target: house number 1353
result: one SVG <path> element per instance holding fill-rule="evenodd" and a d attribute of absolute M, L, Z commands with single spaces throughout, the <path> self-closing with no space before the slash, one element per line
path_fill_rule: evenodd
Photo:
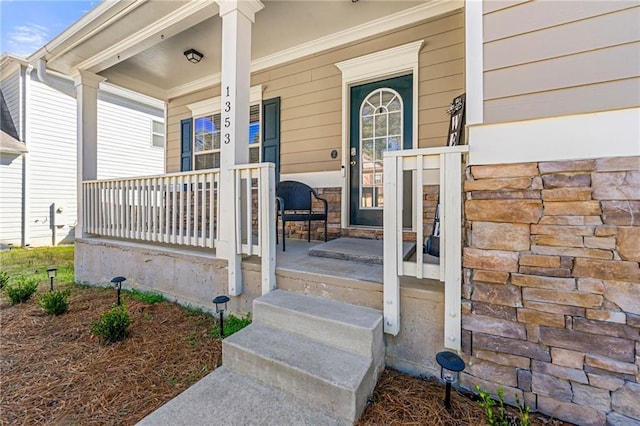
<path fill-rule="evenodd" d="M 224 113 L 230 113 L 232 108 L 231 104 L 231 100 L 225 100 L 224 107 Z M 224 126 L 225 130 L 230 127 L 231 123 L 230 118 L 227 114 L 224 118 Z M 223 134 L 225 144 L 229 144 L 231 141 L 231 136 L 229 132 L 225 131 L 224 136 Z M 228 98 L 230 97 L 230 93 L 229 86 L 226 86 L 225 91 L 225 97 Z"/>

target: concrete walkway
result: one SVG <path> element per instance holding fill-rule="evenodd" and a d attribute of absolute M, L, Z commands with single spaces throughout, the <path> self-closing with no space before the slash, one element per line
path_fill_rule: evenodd
<path fill-rule="evenodd" d="M 312 425 L 323 426 L 346 425 L 347 423 L 306 405 L 291 396 L 238 374 L 224 367 L 219 367 L 175 398 L 139 422 L 139 426 L 194 426 L 217 425 L 254 426 Z"/>

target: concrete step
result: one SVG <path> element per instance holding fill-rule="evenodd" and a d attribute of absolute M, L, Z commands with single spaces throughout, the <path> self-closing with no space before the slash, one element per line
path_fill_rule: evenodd
<path fill-rule="evenodd" d="M 290 395 L 249 379 L 223 366 L 208 375 L 166 404 L 139 422 L 139 426 L 194 426 L 218 424 L 244 426 L 278 426 L 285 425 L 340 426 L 349 424 L 349 422 L 330 416 L 318 409 L 304 404 Z"/>
<path fill-rule="evenodd" d="M 296 397 L 305 403 L 324 410 L 329 416 L 338 417 L 350 422 L 355 422 L 363 411 L 368 397 L 373 388 L 378 377 L 378 372 L 372 358 L 341 350 L 304 337 L 257 323 L 254 323 L 223 341 L 223 366 L 238 373 Z"/>
<path fill-rule="evenodd" d="M 353 305 L 312 296 L 308 296 L 280 290 L 276 290 L 254 300 L 253 307 L 253 319 L 254 323 L 276 328 L 306 337 L 333 347 L 351 352 L 374 359 L 375 364 L 384 364 L 383 317 L 381 312 L 371 308 Z"/>
<path fill-rule="evenodd" d="M 345 237 L 341 237 L 321 244 L 316 245 L 308 250 L 308 255 L 312 256 L 352 261 L 369 264 L 383 265 L 383 240 Z M 415 243 L 403 242 L 403 259 L 410 257 L 415 251 L 416 247 Z"/>

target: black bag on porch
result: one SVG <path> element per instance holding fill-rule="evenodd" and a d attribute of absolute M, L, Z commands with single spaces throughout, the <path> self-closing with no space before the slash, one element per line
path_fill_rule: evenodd
<path fill-rule="evenodd" d="M 462 136 L 464 129 L 464 119 L 466 95 L 463 94 L 454 98 L 447 112 L 451 116 L 447 142 L 447 146 L 455 146 L 459 144 L 461 139 L 464 140 Z M 438 198 L 436 209 L 433 228 L 430 236 L 426 238 L 423 248 L 423 252 L 432 256 L 440 257 L 440 194 Z"/>
<path fill-rule="evenodd" d="M 432 230 L 431 235 L 426 238 L 423 248 L 423 252 L 432 256 L 439 257 L 440 255 L 440 217 L 439 213 L 440 209 L 440 199 L 438 196 L 438 201 L 436 207 L 434 222 Z"/>

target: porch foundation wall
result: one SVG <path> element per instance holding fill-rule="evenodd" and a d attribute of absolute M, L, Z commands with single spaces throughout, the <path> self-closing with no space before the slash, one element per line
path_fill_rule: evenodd
<path fill-rule="evenodd" d="M 227 294 L 227 261 L 216 257 L 212 252 L 179 249 L 174 247 L 154 247 L 150 245 L 100 239 L 82 239 L 75 242 L 75 278 L 77 282 L 102 286 L 110 286 L 110 280 L 116 276 L 123 276 L 127 278 L 122 287 L 162 293 L 167 300 L 208 312 L 215 312 L 215 307 L 211 301 L 216 295 Z M 229 305 L 229 312 L 241 315 L 251 312 L 251 306 L 253 299 L 261 295 L 260 270 L 258 266 L 245 262 L 242 269 L 244 290 L 241 296 L 231 298 Z"/>
<path fill-rule="evenodd" d="M 460 379 L 462 386 L 472 390 L 476 384 L 496 394 L 498 386 L 504 389 L 505 400 L 513 403 L 516 395 L 533 409 L 563 420 L 585 425 L 634 424 L 640 421 L 640 156 L 569 161 L 473 166 L 466 169 L 465 193 L 466 241 L 463 256 L 464 277 L 462 307 L 463 355 L 468 366 Z"/>
<path fill-rule="evenodd" d="M 211 302 L 216 295 L 227 294 L 227 262 L 206 251 L 186 250 L 173 247 L 154 246 L 129 242 L 87 238 L 76 240 L 75 260 L 76 282 L 109 287 L 111 279 L 116 276 L 126 276 L 124 287 L 162 293 L 168 300 L 212 313 L 215 309 Z M 436 375 L 440 372 L 435 362 L 435 355 L 443 346 L 444 293 L 442 284 L 437 282 L 418 283 L 409 280 L 401 285 L 401 313 L 403 320 L 401 331 L 397 336 L 386 335 L 386 365 L 416 375 L 421 374 Z M 308 273 L 276 268 L 277 288 L 293 292 L 317 296 L 382 310 L 382 284 L 334 276 Z M 243 315 L 251 312 L 253 300 L 261 295 L 260 276 L 260 266 L 253 260 L 244 260 L 242 268 L 244 290 L 242 295 L 230 299 L 228 312 Z"/>

